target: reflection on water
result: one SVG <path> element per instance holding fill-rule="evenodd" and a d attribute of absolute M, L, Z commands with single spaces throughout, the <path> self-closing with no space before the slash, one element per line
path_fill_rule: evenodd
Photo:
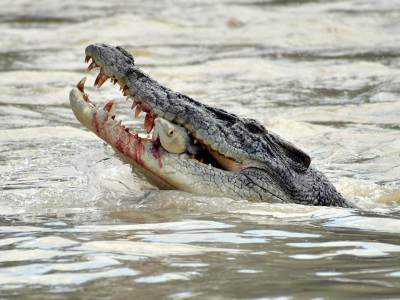
<path fill-rule="evenodd" d="M 399 230 L 400 150 L 399 27 L 400 5 L 395 1 L 231 1 L 96 1 L 56 1 L 4 0 L 0 12 L 0 70 L 2 77 L 0 86 L 0 296 L 27 299 L 129 298 L 142 299 L 393 299 L 399 296 L 400 258 Z M 136 63 L 163 84 L 208 104 L 218 106 L 242 116 L 255 118 L 311 154 L 314 164 L 325 173 L 345 196 L 361 208 L 356 210 L 272 204 L 255 204 L 223 198 L 193 195 L 177 191 L 157 191 L 120 161 L 110 148 L 79 124 L 69 107 L 68 92 L 85 74 L 83 48 L 94 42 L 122 45 L 134 54 Z M 135 119 L 112 85 L 96 90 L 87 86 L 88 92 L 98 104 L 117 97 L 117 113 L 130 128 L 141 130 L 143 119 Z M 94 82 L 94 74 L 88 74 L 88 82 Z"/>

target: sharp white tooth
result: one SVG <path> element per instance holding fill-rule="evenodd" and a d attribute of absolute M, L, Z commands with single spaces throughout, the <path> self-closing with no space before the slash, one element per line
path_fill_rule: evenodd
<path fill-rule="evenodd" d="M 108 102 L 104 107 L 105 110 L 109 112 L 111 111 L 111 109 L 113 106 L 115 102 L 115 100 L 112 100 Z"/>
<path fill-rule="evenodd" d="M 111 115 L 115 115 L 116 114 L 116 110 L 114 106 L 113 105 L 109 113 Z"/>
<path fill-rule="evenodd" d="M 137 118 L 141 112 L 141 110 L 140 105 L 137 105 L 136 107 L 135 114 L 135 118 Z"/>
<path fill-rule="evenodd" d="M 133 97 L 130 95 L 129 95 L 126 97 L 126 101 L 131 100 L 133 101 Z"/>

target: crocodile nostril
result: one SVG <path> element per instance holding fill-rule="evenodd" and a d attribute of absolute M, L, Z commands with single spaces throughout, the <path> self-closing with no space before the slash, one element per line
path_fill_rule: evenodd
<path fill-rule="evenodd" d="M 125 57 L 129 58 L 129 59 L 132 63 L 133 64 L 134 64 L 134 60 L 133 56 L 122 47 L 121 46 L 117 46 L 116 49 L 120 51 Z"/>

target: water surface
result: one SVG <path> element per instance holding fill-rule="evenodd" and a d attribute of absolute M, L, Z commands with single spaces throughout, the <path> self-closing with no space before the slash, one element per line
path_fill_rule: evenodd
<path fill-rule="evenodd" d="M 0 280 L 0 295 L 5 299 L 321 299 L 394 299 L 400 298 L 400 209 L 400 68 L 400 3 L 396 1 L 246 1 L 242 0 L 204 1 L 51 1 L 3 0 L 0 12 Z M 74 117 L 68 102 L 69 91 L 85 75 L 84 48 L 94 41 L 123 46 L 134 55 L 136 64 L 163 84 L 205 103 L 223 108 L 238 115 L 258 119 L 269 129 L 281 135 L 309 153 L 315 166 L 324 172 L 340 191 L 361 209 L 318 208 L 295 205 L 257 204 L 223 198 L 193 195 L 177 191 L 157 191 L 117 158 L 112 149 L 83 127 Z M 117 98 L 117 114 L 130 129 L 142 130 L 143 118 L 134 119 L 129 106 L 110 83 L 97 90 L 86 85 L 92 100 L 101 104 Z M 94 83 L 96 73 L 88 74 L 88 83 Z"/>

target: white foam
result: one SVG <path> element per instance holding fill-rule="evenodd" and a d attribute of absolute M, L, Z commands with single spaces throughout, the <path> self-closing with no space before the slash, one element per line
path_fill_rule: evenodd
<path fill-rule="evenodd" d="M 15 287 L 15 285 L 36 285 L 44 286 L 48 285 L 52 286 L 65 285 L 77 285 L 82 284 L 88 281 L 101 279 L 102 278 L 107 278 L 127 276 L 136 276 L 141 272 L 127 268 L 119 268 L 121 269 L 116 269 L 99 272 L 91 273 L 67 273 L 67 272 L 51 274 L 25 275 L 16 276 L 4 276 L 0 277 L 0 284 L 3 288 L 7 289 L 9 284 Z M 46 269 L 42 270 L 45 271 Z"/>
<path fill-rule="evenodd" d="M 173 243 L 167 244 L 154 242 L 150 243 L 134 241 L 94 241 L 85 243 L 80 246 L 74 248 L 74 250 L 92 253 L 108 253 L 123 254 L 147 257 L 161 257 L 175 255 L 181 256 L 194 255 L 211 252 L 242 253 L 244 251 L 231 249 L 195 246 Z"/>
<path fill-rule="evenodd" d="M 378 257 L 387 256 L 391 253 L 396 253 L 400 252 L 400 246 L 384 243 L 375 242 L 353 241 L 336 241 L 332 242 L 311 243 L 309 242 L 295 243 L 288 243 L 287 245 L 300 248 L 330 248 L 330 251 L 328 253 L 318 254 L 299 254 L 290 256 L 297 259 L 318 259 L 328 257 L 333 257 L 343 255 L 348 255 L 360 257 Z M 340 249 L 334 250 L 336 248 Z"/>
<path fill-rule="evenodd" d="M 184 272 L 166 273 L 159 275 L 141 277 L 135 280 L 135 282 L 142 283 L 161 283 L 178 280 L 182 280 L 187 281 L 191 279 L 193 277 L 201 275 L 197 272 L 192 271 L 190 272 Z"/>
<path fill-rule="evenodd" d="M 55 249 L 59 248 L 70 247 L 79 244 L 78 242 L 74 241 L 68 239 L 55 236 L 47 236 L 45 237 L 37 238 L 33 240 L 26 241 L 18 245 L 18 248 L 27 248 L 46 249 Z"/>

